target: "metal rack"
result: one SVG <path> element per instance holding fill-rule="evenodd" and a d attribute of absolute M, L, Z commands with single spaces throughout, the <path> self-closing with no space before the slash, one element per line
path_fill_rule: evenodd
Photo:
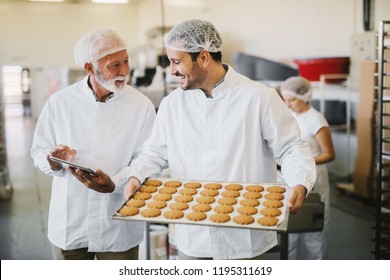
<path fill-rule="evenodd" d="M 378 58 L 377 65 L 378 69 L 377 76 L 377 84 L 376 88 L 377 92 L 377 143 L 377 169 L 376 192 L 375 198 L 376 202 L 375 243 L 375 259 L 390 259 L 390 21 L 382 21 L 379 23 L 378 38 Z"/>

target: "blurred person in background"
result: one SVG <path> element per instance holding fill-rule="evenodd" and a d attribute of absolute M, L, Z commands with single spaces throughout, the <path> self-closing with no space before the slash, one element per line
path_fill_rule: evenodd
<path fill-rule="evenodd" d="M 52 245 L 53 259 L 138 259 L 138 247 L 143 239 L 144 227 L 142 223 L 113 220 L 112 216 L 123 203 L 123 187 L 127 179 L 121 175 L 121 171 L 140 153 L 144 141 L 149 137 L 155 118 L 155 109 L 149 99 L 126 83 L 129 73 L 129 61 L 126 42 L 115 32 L 108 29 L 98 29 L 85 34 L 75 45 L 74 52 L 76 63 L 88 73 L 84 79 L 57 92 L 48 99 L 39 117 L 34 135 L 31 151 L 35 166 L 48 175 L 53 177 L 48 226 L 48 237 Z M 48 157 L 52 156 L 62 159 L 79 163 L 96 171 L 97 177 L 78 169 L 66 168 Z"/>
<path fill-rule="evenodd" d="M 327 259 L 328 243 L 327 233 L 329 221 L 329 203 L 330 190 L 328 172 L 326 164 L 335 159 L 335 152 L 331 136 L 331 132 L 327 121 L 323 115 L 308 104 L 312 97 L 312 90 L 311 83 L 303 77 L 290 77 L 280 86 L 280 92 L 286 104 L 298 122 L 301 132 L 301 138 L 309 144 L 311 152 L 316 164 L 317 178 L 313 190 L 319 194 L 325 207 L 324 224 L 323 230 L 319 232 L 299 233 L 289 234 L 289 259 Z"/>

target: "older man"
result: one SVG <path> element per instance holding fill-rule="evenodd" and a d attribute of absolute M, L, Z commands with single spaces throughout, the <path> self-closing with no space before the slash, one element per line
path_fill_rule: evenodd
<path fill-rule="evenodd" d="M 127 178 L 123 179 L 120 172 L 138 155 L 145 140 L 149 137 L 155 117 L 155 109 L 151 102 L 142 94 L 126 84 L 129 71 L 129 60 L 125 41 L 113 30 L 101 29 L 89 32 L 78 41 L 74 49 L 76 63 L 85 69 L 87 74 L 84 79 L 57 92 L 48 99 L 38 119 L 31 150 L 31 154 L 35 165 L 46 174 L 53 177 L 48 226 L 48 237 L 53 246 L 53 258 L 58 259 L 138 259 L 138 246 L 143 238 L 143 224 L 112 220 L 112 215 L 123 203 L 123 188 Z M 96 177 L 80 169 L 65 168 L 59 163 L 52 160 L 48 155 L 67 160 L 73 160 L 96 171 Z"/>

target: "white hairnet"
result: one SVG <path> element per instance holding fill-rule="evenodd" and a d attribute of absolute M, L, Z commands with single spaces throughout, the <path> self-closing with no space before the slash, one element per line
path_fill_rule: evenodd
<path fill-rule="evenodd" d="M 310 101 L 312 97 L 312 88 L 311 84 L 307 79 L 300 77 L 290 77 L 281 85 L 280 90 L 282 96 L 286 95 L 290 95 L 302 100 L 306 102 Z"/>
<path fill-rule="evenodd" d="M 99 29 L 90 32 L 81 37 L 74 47 L 74 51 L 75 61 L 78 66 L 84 67 L 85 63 L 89 63 L 97 61 L 102 58 L 106 56 L 126 49 L 127 45 L 121 37 L 115 32 L 109 29 Z"/>
<path fill-rule="evenodd" d="M 174 50 L 192 53 L 199 52 L 203 50 L 210 52 L 218 52 L 222 50 L 222 40 L 220 35 L 212 23 L 205 21 L 198 20 L 192 19 L 194 20 L 188 20 L 181 23 L 172 28 L 170 32 L 168 33 L 166 43 L 166 47 Z"/>

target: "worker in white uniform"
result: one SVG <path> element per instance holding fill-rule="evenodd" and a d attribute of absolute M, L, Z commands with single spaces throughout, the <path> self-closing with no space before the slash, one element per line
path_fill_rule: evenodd
<path fill-rule="evenodd" d="M 315 167 L 308 145 L 300 139 L 298 125 L 275 90 L 235 72 L 231 66 L 221 63 L 222 38 L 211 22 L 197 20 L 188 20 L 176 26 L 168 33 L 166 47 L 168 57 L 170 61 L 170 73 L 180 78 L 180 86 L 161 101 L 151 137 L 146 141 L 142 154 L 130 165 L 129 179 L 124 191 L 127 199 L 146 178 L 169 167 L 171 177 L 179 179 L 242 182 L 276 182 L 276 163 L 280 164 L 287 175 L 286 179 L 290 189 L 289 206 L 292 212 L 299 210 L 307 193 L 311 190 L 315 180 Z M 277 244 L 276 232 L 257 230 L 177 224 L 174 230 L 180 259 L 256 259 Z"/>
<path fill-rule="evenodd" d="M 49 176 L 53 176 L 48 225 L 48 237 L 53 246 L 53 259 L 138 259 L 138 246 L 143 240 L 144 227 L 142 223 L 125 222 L 111 219 L 113 215 L 123 203 L 123 189 L 127 179 L 121 180 L 120 171 L 127 166 L 141 152 L 143 143 L 150 135 L 155 118 L 155 109 L 149 99 L 126 83 L 129 72 L 129 61 L 126 43 L 116 32 L 106 29 L 90 31 L 79 40 L 74 49 L 76 63 L 85 69 L 87 76 L 80 81 L 56 92 L 46 102 L 37 123 L 32 145 L 31 153 L 35 166 Z M 47 157 L 50 155 L 67 160 L 72 160 L 96 171 L 98 176 L 94 177 L 79 169 L 66 168 Z"/>
<path fill-rule="evenodd" d="M 317 178 L 313 190 L 319 194 L 324 205 L 324 227 L 322 231 L 317 232 L 289 234 L 289 259 L 298 259 L 302 258 L 309 259 L 326 259 L 328 248 L 327 232 L 329 221 L 329 195 L 330 189 L 329 184 L 328 171 L 325 163 L 335 160 L 335 152 L 328 123 L 323 115 L 308 104 L 312 97 L 312 89 L 311 84 L 307 79 L 300 77 L 291 77 L 281 85 L 280 90 L 282 96 L 286 104 L 298 122 L 301 132 L 302 140 L 306 141 L 309 145 L 316 164 Z"/>

